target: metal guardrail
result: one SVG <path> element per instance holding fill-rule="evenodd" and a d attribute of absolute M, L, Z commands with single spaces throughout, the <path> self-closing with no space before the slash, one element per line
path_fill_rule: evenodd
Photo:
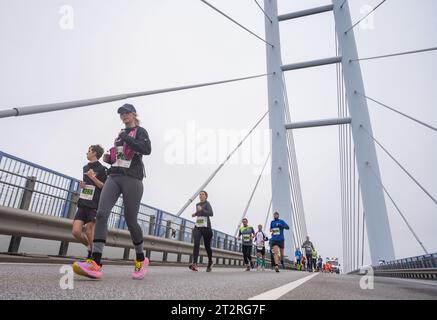
<path fill-rule="evenodd" d="M 391 261 L 386 262 L 382 260 L 378 266 L 372 266 L 373 274 L 377 276 L 394 277 L 401 278 L 422 279 L 437 280 L 437 253 L 430 254 L 413 257 Z M 348 274 L 360 274 L 360 270 L 354 270 Z M 361 269 L 365 270 L 366 266 Z"/>
<path fill-rule="evenodd" d="M 79 180 L 0 151 L 0 206 L 16 208 L 51 216 L 73 219 L 76 208 L 79 190 Z M 154 235 L 158 237 L 165 237 L 169 234 L 170 238 L 188 243 L 192 243 L 192 231 L 195 225 L 192 221 L 184 219 L 145 204 L 141 204 L 139 212 L 138 221 L 144 233 L 150 235 Z M 212 248 L 242 252 L 242 247 L 235 237 L 213 229 Z M 123 201 L 121 197 L 113 208 L 109 221 L 109 228 L 122 229 L 127 229 L 123 214 Z M 11 240 L 8 252 L 13 253 L 18 252 L 21 238 L 15 235 Z M 68 248 L 68 241 L 60 249 L 59 255 L 66 255 Z M 177 256 L 179 262 L 181 257 Z"/>
<path fill-rule="evenodd" d="M 437 280 L 437 268 L 426 268 L 422 269 L 403 269 L 381 270 L 377 270 L 373 273 L 377 276 L 381 276 L 401 278 L 425 279 L 433 280 Z"/>
<path fill-rule="evenodd" d="M 70 225 L 77 209 L 77 203 L 79 191 L 79 180 L 0 151 L 0 207 L 3 211 L 7 208 L 23 210 L 28 213 L 32 212 L 31 217 L 41 222 L 46 218 L 54 218 L 55 221 L 47 220 L 47 222 L 54 223 L 59 220 Z M 182 254 L 192 254 L 193 239 L 192 234 L 195 225 L 192 221 L 184 219 L 145 204 L 141 204 L 138 217 L 138 221 L 144 233 L 152 243 L 157 243 L 157 239 L 173 242 L 167 248 L 155 247 L 145 248 L 149 258 L 151 251 L 163 251 L 163 262 L 167 261 L 168 253 L 177 253 L 177 263 L 182 261 Z M 232 256 L 241 260 L 242 244 L 235 237 L 213 229 L 212 247 L 215 252 L 233 252 Z M 123 214 L 123 201 L 121 196 L 112 210 L 107 226 L 112 229 L 111 234 L 118 232 L 127 232 L 127 227 Z M 71 224 L 69 230 L 62 229 L 62 235 L 51 229 L 54 240 L 62 241 L 59 250 L 59 256 L 66 256 L 68 251 L 68 243 L 75 240 L 71 235 Z M 44 237 L 26 233 L 25 230 L 18 229 L 12 232 L 6 233 L 12 235 L 8 251 L 10 253 L 18 253 L 22 237 Z M 123 243 L 125 249 L 123 257 L 127 260 L 131 244 Z M 9 225 L 13 219 L 2 225 L 0 230 L 14 227 Z M 256 250 L 253 246 L 253 255 L 256 256 Z M 200 263 L 202 263 L 202 255 L 200 255 Z M 266 256 L 270 255 L 267 249 Z M 185 247 L 185 251 L 180 250 Z"/>
<path fill-rule="evenodd" d="M 0 206 L 0 234 L 10 235 L 14 236 L 19 235 L 23 237 L 60 241 L 77 242 L 72 235 L 71 232 L 73 221 L 70 219 L 54 217 L 28 212 L 24 210 Z M 148 252 L 159 252 L 179 254 L 192 255 L 193 248 L 193 244 L 191 243 L 163 238 L 151 235 L 144 235 L 144 249 Z M 108 230 L 107 246 L 123 248 L 130 250 L 133 246 L 130 233 L 126 230 L 112 228 Z M 237 252 L 214 248 L 213 251 L 213 257 L 217 259 L 224 259 L 228 260 L 228 264 L 241 265 L 242 255 Z M 205 249 L 201 247 L 200 255 L 206 255 Z"/>

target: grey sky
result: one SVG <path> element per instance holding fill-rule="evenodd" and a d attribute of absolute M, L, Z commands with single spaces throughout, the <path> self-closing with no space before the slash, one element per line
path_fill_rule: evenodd
<path fill-rule="evenodd" d="M 127 1 L 46 1 L 0 0 L 0 109 L 89 98 L 246 76 L 265 72 L 265 48 L 262 42 L 241 30 L 197 0 Z M 243 82 L 129 100 L 136 106 L 144 127 L 150 132 L 153 149 L 152 156 L 145 159 L 147 175 L 143 202 L 175 213 L 218 164 L 169 164 L 165 157 L 170 144 L 167 135 L 177 129 L 189 136 L 187 127 L 194 123 L 198 130 L 248 130 L 267 109 L 266 78 Z M 122 101 L 73 110 L 0 120 L 0 150 L 79 178 L 89 144 L 99 143 L 108 149 L 121 126 L 116 110 Z M 321 128 L 294 132 L 308 231 L 322 256 L 342 256 L 338 136 L 338 128 Z M 361 63 L 367 94 L 431 124 L 437 125 L 434 76 L 437 72 L 437 55 L 430 53 Z M 436 46 L 437 2 L 433 0 L 388 0 L 374 15 L 374 30 L 355 29 L 359 51 L 361 57 Z M 370 103 L 375 136 L 435 195 L 437 188 L 436 152 L 437 134 Z M 217 229 L 233 234 L 268 150 L 260 135 L 244 147 L 247 151 L 254 145 L 265 146 L 255 150 L 252 164 L 236 163 L 226 166 L 207 189 L 215 212 L 213 225 Z M 335 66 L 286 73 L 293 120 L 297 121 L 337 117 Z M 394 163 L 378 150 L 379 159 L 384 182 L 429 250 L 437 252 L 437 211 L 435 205 L 404 174 Z M 335 56 L 334 26 L 331 12 L 319 16 L 281 24 L 282 56 L 285 63 Z M 213 4 L 259 34 L 264 35 L 264 17 L 252 0 L 210 0 Z M 420 254 L 420 249 L 391 204 L 387 201 L 396 255 L 402 257 Z M 267 174 L 262 180 L 247 216 L 253 226 L 264 221 L 270 199 L 270 178 Z M 279 1 L 280 14 L 329 3 L 329 1 Z M 74 30 L 60 29 L 60 7 L 70 5 L 74 10 Z M 360 18 L 362 5 L 375 6 L 379 1 L 350 0 L 353 22 Z M 197 145 L 214 142 L 198 137 Z M 269 124 L 266 120 L 259 129 L 266 130 Z M 191 206 L 184 216 L 194 210 Z"/>

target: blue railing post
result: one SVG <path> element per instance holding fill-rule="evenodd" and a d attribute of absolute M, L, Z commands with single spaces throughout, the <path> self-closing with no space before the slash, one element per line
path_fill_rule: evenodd
<path fill-rule="evenodd" d="M 74 187 L 76 182 L 74 179 L 70 179 L 69 191 L 68 192 L 66 200 L 63 207 L 62 212 L 60 212 L 60 216 L 64 218 L 68 218 L 69 210 L 71 204 L 73 191 L 74 192 L 75 192 L 79 191 L 75 188 Z"/>
<path fill-rule="evenodd" d="M 74 219 L 74 216 L 77 209 L 77 203 L 79 199 L 79 196 L 77 192 L 73 192 L 69 194 L 70 201 L 68 203 L 67 211 L 65 215 L 62 217 L 69 219 Z M 68 241 L 61 241 L 59 250 L 58 255 L 61 256 L 66 256 L 68 251 L 69 243 Z"/>
<path fill-rule="evenodd" d="M 432 266 L 433 268 L 437 268 L 437 254 L 432 254 L 431 257 Z"/>
<path fill-rule="evenodd" d="M 179 232 L 179 236 L 178 240 L 180 241 L 184 241 L 185 243 L 185 233 L 186 221 L 187 220 L 183 219 L 180 226 Z M 180 263 L 181 263 L 182 259 L 182 254 L 179 253 L 177 256 L 177 262 Z"/>
<path fill-rule="evenodd" d="M 22 198 L 20 202 L 20 209 L 25 210 L 29 210 L 31 203 L 32 197 L 34 190 L 36 181 L 36 177 L 28 177 L 26 180 L 25 189 Z M 19 236 L 13 235 L 10 240 L 9 248 L 8 249 L 8 253 L 18 253 L 20 244 L 21 242 L 21 236 Z"/>
<path fill-rule="evenodd" d="M 159 237 L 160 235 L 161 226 L 162 220 L 162 216 L 163 214 L 161 210 L 157 210 L 156 214 L 156 218 L 155 231 L 154 235 Z"/>
<path fill-rule="evenodd" d="M 215 230 L 213 230 L 213 238 L 214 240 L 212 244 L 212 247 L 218 248 L 217 243 L 217 231 Z"/>

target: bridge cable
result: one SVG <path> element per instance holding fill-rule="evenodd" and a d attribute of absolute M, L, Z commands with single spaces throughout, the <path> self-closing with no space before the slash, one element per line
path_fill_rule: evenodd
<path fill-rule="evenodd" d="M 344 0 L 342 4 L 340 5 L 340 9 L 343 9 L 344 6 L 347 1 L 348 0 Z"/>
<path fill-rule="evenodd" d="M 360 248 L 360 181 L 358 167 L 356 150 L 354 148 L 355 170 L 356 174 L 355 179 L 356 184 L 355 185 L 356 194 L 355 195 L 355 201 L 356 205 L 355 214 L 356 218 L 355 233 L 356 238 L 355 242 L 356 248 L 356 253 L 355 262 L 356 268 L 358 268 L 360 261 L 358 257 L 359 256 Z"/>
<path fill-rule="evenodd" d="M 346 171 L 345 184 L 346 184 L 345 188 L 346 196 L 345 194 L 346 208 L 346 233 L 347 255 L 348 270 L 352 269 L 351 268 L 352 245 L 351 240 L 351 130 L 350 126 L 344 126 L 345 160 L 345 167 Z M 348 116 L 348 112 L 345 87 L 344 81 L 342 76 L 341 78 L 341 85 L 343 114 L 345 117 Z"/>
<path fill-rule="evenodd" d="M 386 0 L 382 0 L 378 5 L 363 17 L 349 28 L 349 29 L 346 30 L 345 33 L 346 34 L 364 20 L 371 14 L 377 10 L 380 6 L 386 2 Z"/>
<path fill-rule="evenodd" d="M 264 228 L 263 230 L 267 232 L 267 225 L 270 214 L 271 209 L 272 205 L 273 197 L 272 195 L 270 202 L 267 212 L 266 219 L 265 218 Z"/>
<path fill-rule="evenodd" d="M 294 247 L 297 247 L 297 242 L 299 242 L 299 236 L 297 228 L 296 215 L 294 214 L 292 215 L 293 227 L 293 233 Z M 293 205 L 294 204 L 291 204 L 291 208 Z M 290 175 L 289 176 L 290 178 Z"/>
<path fill-rule="evenodd" d="M 247 212 L 253 199 L 253 198 L 258 186 L 261 179 L 264 171 L 267 165 L 271 155 L 271 153 L 270 151 L 260 173 L 257 179 L 254 187 L 251 194 L 247 204 L 244 210 L 241 218 L 238 222 L 237 228 L 235 233 L 235 237 L 237 237 L 240 229 L 242 219 L 245 217 L 246 217 Z"/>
<path fill-rule="evenodd" d="M 287 147 L 287 152 L 288 160 L 289 172 L 288 176 L 290 185 L 292 200 L 293 218 L 295 221 L 295 227 L 297 232 L 296 235 L 299 239 L 298 242 L 300 242 L 302 238 L 301 231 L 300 219 L 299 214 L 299 210 L 297 202 L 296 189 L 294 182 L 294 173 L 292 172 L 292 168 L 290 150 L 288 145 Z"/>
<path fill-rule="evenodd" d="M 277 188 L 278 184 L 278 180 L 277 179 L 273 185 L 273 180 L 271 180 L 272 186 L 271 200 L 270 203 L 267 213 L 266 219 L 265 221 L 264 230 L 267 230 L 267 222 L 269 217 L 270 211 L 272 207 L 273 201 L 273 197 Z"/>
<path fill-rule="evenodd" d="M 361 265 L 364 266 L 364 260 L 365 242 L 365 225 L 366 227 L 365 218 L 365 212 L 363 208 L 363 217 L 362 234 L 362 248 Z"/>
<path fill-rule="evenodd" d="M 301 235 L 301 241 L 303 244 L 304 236 L 308 235 L 305 214 L 302 197 L 300 181 L 299 177 L 297 161 L 293 155 L 295 151 L 293 140 L 291 143 L 292 152 L 291 167 L 293 171 L 293 179 L 295 188 L 296 198 L 297 212 L 299 220 L 300 231 Z"/>
<path fill-rule="evenodd" d="M 348 231 L 349 253 L 349 269 L 351 269 L 353 253 L 352 229 L 352 161 L 351 156 L 352 152 L 351 133 L 351 126 L 348 126 L 347 128 L 348 134 L 347 132 L 348 137 L 347 138 L 348 143 L 347 148 L 348 175 Z"/>
<path fill-rule="evenodd" d="M 376 174 L 370 164 L 368 166 L 375 177 L 378 181 L 382 187 L 384 191 L 391 201 L 407 226 L 410 231 L 421 247 L 425 253 L 426 254 L 428 254 L 428 252 L 424 246 L 422 241 L 419 238 L 413 229 L 404 215 L 390 194 L 385 187 L 382 181 Z"/>
<path fill-rule="evenodd" d="M 306 231 L 306 225 L 305 218 L 303 210 L 303 203 L 297 165 L 296 155 L 293 135 L 291 130 L 287 130 L 287 144 L 288 160 L 289 168 L 291 176 L 289 176 L 290 182 L 291 191 L 292 191 L 293 202 L 295 209 L 294 215 L 296 215 L 296 220 L 299 232 L 297 235 L 299 238 L 299 243 L 303 243 L 303 234 L 307 234 Z M 282 79 L 284 87 L 285 112 L 285 115 L 287 123 L 291 122 L 290 106 L 288 96 L 287 88 L 285 78 L 282 72 Z"/>
<path fill-rule="evenodd" d="M 302 239 L 302 233 L 301 216 L 297 197 L 297 193 L 294 174 L 291 161 L 292 161 L 291 158 L 289 146 L 287 146 L 288 163 L 289 169 L 290 171 L 288 176 L 291 190 L 292 199 L 293 217 L 295 221 L 296 235 L 298 238 L 298 242 L 303 244 Z"/>
<path fill-rule="evenodd" d="M 353 190 L 352 195 L 352 246 L 353 250 L 352 255 L 352 262 L 353 268 L 351 269 L 355 270 L 356 264 L 355 265 L 356 247 L 356 228 L 355 230 L 356 222 L 356 196 L 355 192 L 356 192 L 355 186 L 356 182 L 355 159 L 355 146 L 353 147 L 352 158 L 352 169 L 353 171 L 352 176 L 353 180 L 352 185 Z"/>
<path fill-rule="evenodd" d="M 349 201 L 350 197 L 349 190 L 350 192 L 349 181 L 350 181 L 349 170 L 350 166 L 349 165 L 349 140 L 348 129 L 346 125 L 345 127 L 345 152 L 346 174 L 346 198 L 345 196 L 346 202 L 346 226 L 347 234 L 346 239 L 347 245 L 348 267 L 350 264 L 350 231 L 350 205 Z"/>
<path fill-rule="evenodd" d="M 386 58 L 400 56 L 414 54 L 428 52 L 437 50 L 437 47 L 430 47 L 432 48 L 418 49 L 420 50 L 407 51 L 398 53 L 383 55 L 376 56 L 364 58 L 350 59 L 349 62 L 363 61 L 370 60 Z"/>
<path fill-rule="evenodd" d="M 346 236 L 348 269 L 350 270 L 354 268 L 355 252 L 356 248 L 355 241 L 355 198 L 356 200 L 355 177 L 356 173 L 355 168 L 355 156 L 354 149 L 352 145 L 353 141 L 352 136 L 352 130 L 351 126 L 344 126 L 344 140 L 345 146 L 344 145 L 345 152 L 345 193 L 346 191 L 345 199 L 346 203 L 345 207 L 346 213 L 345 212 L 346 220 Z M 349 111 L 347 105 L 347 98 L 342 70 L 340 74 L 341 101 L 343 116 L 349 116 Z"/>
<path fill-rule="evenodd" d="M 303 198 L 302 198 L 300 181 L 296 156 L 295 146 L 292 131 L 287 130 L 287 135 L 288 149 L 291 154 L 291 158 L 290 155 L 289 156 L 290 171 L 293 175 L 293 181 L 296 194 L 296 200 L 298 212 L 300 219 L 300 225 L 301 233 L 307 235 L 307 230 L 303 202 Z M 285 116 L 288 123 L 291 123 L 290 103 L 288 97 L 288 91 L 285 78 L 282 72 L 282 79 L 284 87 L 284 97 L 286 104 Z M 303 241 L 302 236 L 300 241 Z"/>
<path fill-rule="evenodd" d="M 339 147 L 340 165 L 341 199 L 342 225 L 342 242 L 343 256 L 344 264 L 347 265 L 347 261 L 346 228 L 346 218 L 345 211 L 346 213 L 345 188 L 345 169 L 344 146 L 344 126 L 339 126 Z M 343 103 L 341 83 L 341 67 L 338 63 L 336 66 L 336 73 L 337 79 L 336 83 L 337 91 L 337 95 L 338 113 L 339 117 L 343 117 Z M 339 51 L 338 44 L 338 39 L 336 35 L 335 39 L 335 43 L 336 55 Z"/>
<path fill-rule="evenodd" d="M 293 225 L 295 236 L 298 239 L 297 242 L 301 242 L 301 229 L 299 215 L 299 210 L 297 207 L 296 190 L 293 182 L 294 178 L 292 178 L 293 173 L 292 172 L 290 160 L 290 151 L 288 145 L 287 147 L 287 152 L 288 160 L 289 172 L 288 176 L 289 180 L 291 196 L 292 198 L 291 205 L 292 213 Z"/>
<path fill-rule="evenodd" d="M 258 78 L 272 75 L 273 73 L 268 74 L 262 74 L 251 76 L 220 81 L 205 83 L 184 86 L 169 88 L 147 91 L 123 94 L 104 97 L 73 101 L 40 105 L 22 107 L 18 107 L 6 110 L 0 110 L 0 118 L 4 118 L 9 117 L 43 113 L 62 110 L 82 107 L 105 103 L 123 100 L 130 98 L 140 97 L 165 93 L 184 90 L 216 85 L 240 81 Z"/>
<path fill-rule="evenodd" d="M 361 190 L 360 179 L 358 175 L 358 179 L 357 186 L 358 190 L 357 194 L 358 200 L 357 198 L 358 206 L 358 211 L 357 218 L 358 216 L 357 229 L 358 233 L 357 238 L 357 266 L 360 266 L 360 223 L 360 208 Z M 362 223 L 364 224 L 364 219 Z"/>
<path fill-rule="evenodd" d="M 360 196 L 359 175 L 356 150 L 354 147 L 354 151 L 355 167 L 354 165 L 355 175 L 354 193 L 355 201 L 355 222 L 356 222 L 354 231 L 355 237 L 355 269 L 357 269 L 359 265 L 359 257 L 358 259 L 360 248 Z"/>
<path fill-rule="evenodd" d="M 177 216 L 180 216 L 185 210 L 194 200 L 198 195 L 213 179 L 216 175 L 223 167 L 226 163 L 233 155 L 242 145 L 245 141 L 253 132 L 265 118 L 269 113 L 269 109 L 256 123 L 251 129 L 248 133 L 239 143 L 235 148 L 226 158 L 219 166 L 208 178 L 200 187 L 194 194 L 191 198 L 189 198 L 182 208 L 181 208 L 177 214 Z"/>
<path fill-rule="evenodd" d="M 290 185 L 290 189 L 292 200 L 291 204 L 292 208 L 294 223 L 294 228 L 296 229 L 297 233 L 295 232 L 297 237 L 299 238 L 298 242 L 302 241 L 301 240 L 301 229 L 299 213 L 298 202 L 297 204 L 296 187 L 294 181 L 294 175 L 291 162 L 290 146 L 288 145 L 290 142 L 288 138 L 288 131 L 287 134 L 287 157 L 288 161 L 289 172 L 288 176 Z"/>
<path fill-rule="evenodd" d="M 292 214 L 294 233 L 295 234 L 294 238 L 297 238 L 297 242 L 299 243 L 303 243 L 301 240 L 301 235 L 299 227 L 299 223 L 298 219 L 297 212 L 293 207 L 295 207 L 294 202 L 294 198 L 293 201 L 291 204 L 291 206 L 293 210 L 293 216 Z M 292 182 L 291 174 L 288 175 L 290 184 L 292 186 Z M 292 189 L 291 191 L 293 191 L 293 189 L 292 187 L 291 186 Z"/>
<path fill-rule="evenodd" d="M 374 138 L 361 124 L 360 127 L 375 143 L 393 160 L 415 183 L 419 188 L 421 188 L 424 193 L 437 205 L 437 201 L 431 194 L 428 190 L 419 183 L 417 179 L 415 179 L 411 173 L 401 164 L 396 159 L 376 138 Z"/>
<path fill-rule="evenodd" d="M 355 248 L 355 193 L 355 176 L 354 178 L 355 170 L 354 171 L 355 166 L 354 157 L 353 146 L 351 146 L 351 200 L 350 198 L 351 206 L 351 223 L 350 221 L 351 227 L 351 248 L 352 246 L 351 255 L 351 266 L 352 270 L 354 270 Z"/>
<path fill-rule="evenodd" d="M 409 119 L 418 123 L 432 130 L 437 131 L 437 128 L 433 126 L 419 120 L 410 116 L 395 109 L 381 102 L 367 96 L 357 91 L 355 91 L 355 93 L 367 99 L 376 103 L 376 104 L 386 108 Z"/>
<path fill-rule="evenodd" d="M 271 23 L 273 22 L 271 18 L 270 18 L 262 7 L 258 2 L 259 1 L 255 0 L 254 1 L 257 5 L 259 8 L 263 13 L 266 19 L 267 18 L 270 22 Z"/>
<path fill-rule="evenodd" d="M 274 47 L 273 45 L 244 26 L 239 23 L 228 15 L 223 12 L 205 0 L 199 0 L 214 10 L 219 13 L 238 26 L 257 38 L 272 47 Z"/>

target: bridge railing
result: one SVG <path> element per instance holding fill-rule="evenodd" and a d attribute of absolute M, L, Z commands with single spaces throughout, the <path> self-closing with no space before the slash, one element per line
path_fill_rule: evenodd
<path fill-rule="evenodd" d="M 4 153 L 0 151 L 0 205 L 15 208 L 20 208 L 23 204 L 23 198 L 28 191 L 32 196 L 26 200 L 27 210 L 48 215 L 66 217 L 68 213 L 68 207 L 71 205 L 73 192 L 79 189 L 79 181 L 75 179 L 54 171 Z"/>
<path fill-rule="evenodd" d="M 389 261 L 381 261 L 379 265 L 371 267 L 375 276 L 381 276 L 402 278 L 425 279 L 437 280 L 437 252 L 432 254 L 430 254 Z M 359 270 L 352 271 L 351 274 L 359 274 L 368 268 L 363 268 Z"/>
<path fill-rule="evenodd" d="M 0 206 L 24 210 L 49 216 L 61 218 L 73 219 L 77 206 L 80 180 L 49 169 L 0 151 Z M 193 222 L 148 205 L 142 203 L 139 210 L 138 221 L 145 235 L 159 237 L 189 243 L 193 242 L 192 232 L 195 226 Z M 242 252 L 242 245 L 235 237 L 217 230 L 213 230 L 212 248 L 236 252 Z M 113 208 L 109 219 L 108 226 L 110 228 L 123 230 L 127 228 L 123 213 L 124 208 L 122 197 L 120 197 Z M 8 253 L 18 253 L 21 239 L 18 234 L 11 237 Z M 59 255 L 66 256 L 68 249 L 68 241 L 63 241 L 60 246 Z M 181 257 L 180 253 L 177 258 L 180 263 Z M 129 251 L 125 251 L 125 258 Z M 255 256 L 255 247 L 253 253 Z"/>

